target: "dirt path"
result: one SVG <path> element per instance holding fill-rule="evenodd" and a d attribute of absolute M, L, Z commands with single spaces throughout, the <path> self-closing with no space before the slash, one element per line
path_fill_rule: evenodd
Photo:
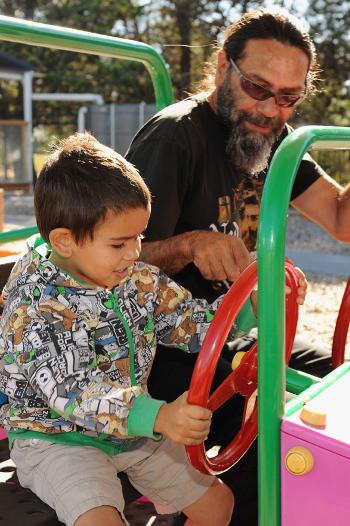
<path fill-rule="evenodd" d="M 318 345 L 331 350 L 336 320 L 346 284 L 346 280 L 338 277 L 313 273 L 308 273 L 307 277 L 309 284 L 305 305 L 300 308 L 298 328 L 298 334 L 301 335 L 312 344 Z"/>

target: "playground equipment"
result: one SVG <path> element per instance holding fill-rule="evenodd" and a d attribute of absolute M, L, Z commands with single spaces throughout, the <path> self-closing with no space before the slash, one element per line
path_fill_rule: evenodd
<path fill-rule="evenodd" d="M 332 365 L 334 369 L 344 362 L 345 351 L 346 341 L 349 325 L 350 319 L 350 278 L 349 278 L 346 286 L 339 311 L 336 323 L 333 340 L 332 353 Z"/>
<path fill-rule="evenodd" d="M 286 384 L 289 391 L 300 394 L 292 403 L 304 405 L 304 396 L 310 398 L 332 384 L 336 385 L 350 368 L 349 364 L 342 365 L 321 382 L 305 374 L 290 370 L 285 373 L 285 322 L 284 295 L 285 267 L 284 262 L 286 221 L 291 192 L 295 176 L 302 157 L 308 149 L 325 148 L 350 148 L 350 128 L 312 126 L 299 129 L 288 136 L 279 147 L 272 162 L 263 195 L 260 217 L 258 244 L 259 263 L 258 274 L 259 300 L 258 374 L 259 484 L 259 526 L 279 526 L 281 522 L 280 501 L 280 448 L 281 424 L 284 413 L 284 395 Z M 40 24 L 0 16 L 0 39 L 28 44 L 140 61 L 146 65 L 154 84 L 158 109 L 172 102 L 171 85 L 164 63 L 154 49 L 140 43 L 100 35 Z M 27 237 L 36 231 L 36 226 L 0 235 L 0 243 Z M 288 483 L 283 485 L 285 492 L 282 525 L 289 526 L 287 514 L 293 512 L 284 504 L 290 500 Z M 297 405 L 286 405 L 287 417 Z M 287 423 L 282 423 L 283 432 L 289 430 Z M 346 440 L 349 445 L 349 434 Z M 350 510 L 346 510 L 349 517 Z"/>
<path fill-rule="evenodd" d="M 281 526 L 318 526 L 336 524 L 340 526 L 349 525 L 350 507 L 348 492 L 350 477 L 350 421 L 348 407 L 348 402 L 350 391 L 350 364 L 348 361 L 334 371 L 318 385 L 307 390 L 286 405 L 286 413 L 282 421 L 281 432 Z"/>
<path fill-rule="evenodd" d="M 245 407 L 240 431 L 226 448 L 215 457 L 210 457 L 206 455 L 204 444 L 197 446 L 187 446 L 186 450 L 193 465 L 202 472 L 217 475 L 232 467 L 245 453 L 257 436 L 257 344 L 255 343 L 242 359 L 239 364 L 218 388 L 209 396 L 214 373 L 224 344 L 236 317 L 244 303 L 257 283 L 257 262 L 253 261 L 230 288 L 215 315 L 202 346 L 192 377 L 188 395 L 188 401 L 194 404 L 207 407 L 212 411 L 216 410 L 235 394 L 239 393 L 246 398 Z M 298 283 L 298 279 L 295 268 L 287 259 L 286 264 L 286 279 L 291 292 L 286 299 L 286 347 L 285 362 L 289 362 L 296 331 L 298 318 L 298 306 L 296 302 Z"/>
<path fill-rule="evenodd" d="M 19 81 L 22 85 L 23 113 L 23 119 L 0 119 L 0 146 L 2 150 L 2 158 L 0 161 L 0 177 L 1 185 L 5 188 L 13 190 L 18 189 L 29 191 L 33 181 L 32 148 L 32 103 L 31 98 L 33 78 L 35 74 L 35 69 L 28 63 L 13 57 L 0 51 L 0 79 Z"/>
<path fill-rule="evenodd" d="M 272 161 L 263 194 L 258 239 L 259 269 L 258 275 L 259 293 L 259 325 L 258 387 L 259 391 L 258 407 L 259 441 L 258 439 L 259 467 L 258 479 L 259 487 L 259 526 L 277 526 L 280 522 L 280 429 L 284 411 L 285 369 L 283 358 L 284 338 L 284 303 L 283 298 L 285 237 L 288 208 L 292 187 L 298 167 L 305 152 L 310 149 L 328 149 L 337 148 L 344 149 L 350 147 L 350 128 L 345 128 L 307 126 L 294 131 L 279 147 Z M 341 374 L 347 363 L 335 370 Z M 327 377 L 321 383 L 327 382 Z"/>

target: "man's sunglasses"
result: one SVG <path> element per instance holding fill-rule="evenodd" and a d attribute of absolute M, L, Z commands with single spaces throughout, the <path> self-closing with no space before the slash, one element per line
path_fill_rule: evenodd
<path fill-rule="evenodd" d="M 242 89 L 247 95 L 256 100 L 263 101 L 273 97 L 275 101 L 278 106 L 287 108 L 292 107 L 302 102 L 306 95 L 306 90 L 296 94 L 280 93 L 276 93 L 250 80 L 243 75 L 231 57 L 229 59 L 231 65 L 233 69 L 237 75 L 240 81 L 240 85 Z"/>

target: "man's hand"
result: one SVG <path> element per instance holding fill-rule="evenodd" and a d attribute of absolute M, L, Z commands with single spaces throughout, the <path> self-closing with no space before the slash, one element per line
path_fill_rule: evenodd
<path fill-rule="evenodd" d="M 160 408 L 154 424 L 154 432 L 163 434 L 175 442 L 184 445 L 199 445 L 207 438 L 210 427 L 212 414 L 210 410 L 196 405 L 191 405 L 187 403 L 187 391 L 173 402 L 164 404 Z"/>
<path fill-rule="evenodd" d="M 298 276 L 298 285 L 296 302 L 300 305 L 304 305 L 305 298 L 307 291 L 308 283 L 305 275 L 300 269 L 296 267 L 296 269 Z M 286 294 L 290 294 L 291 292 L 290 288 L 286 285 Z"/>
<path fill-rule="evenodd" d="M 243 242 L 240 238 L 216 232 L 208 231 L 199 231 L 191 233 L 189 248 L 191 252 L 191 259 L 202 275 L 205 279 L 212 280 L 234 282 L 247 265 L 250 263 L 250 256 L 248 251 Z"/>
<path fill-rule="evenodd" d="M 303 305 L 305 300 L 308 284 L 307 280 L 304 273 L 300 269 L 296 267 L 296 271 L 298 275 L 298 285 L 296 302 L 300 305 Z M 250 296 L 250 298 L 254 314 L 257 318 L 257 310 L 258 312 L 257 303 L 258 303 L 257 290 L 253 290 Z M 291 290 L 286 284 L 286 294 L 290 294 Z"/>
<path fill-rule="evenodd" d="M 251 292 L 250 299 L 252 306 L 253 312 L 256 318 L 257 318 L 258 306 L 257 308 L 258 300 L 258 291 L 255 289 Z"/>

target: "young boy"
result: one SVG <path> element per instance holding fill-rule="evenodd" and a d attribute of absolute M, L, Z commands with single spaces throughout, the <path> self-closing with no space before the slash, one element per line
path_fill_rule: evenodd
<path fill-rule="evenodd" d="M 124 503 L 117 472 L 125 471 L 133 485 L 156 504 L 166 504 L 187 514 L 187 526 L 223 526 L 229 523 L 233 507 L 233 494 L 223 483 L 214 477 L 201 474 L 188 463 L 183 445 L 201 443 L 208 435 L 212 413 L 204 408 L 187 404 L 185 393 L 171 404 L 152 399 L 147 395 L 147 377 L 151 368 L 157 341 L 193 352 L 198 351 L 218 303 L 209 306 L 206 301 L 192 299 L 190 293 L 176 284 L 156 268 L 137 261 L 140 251 L 141 239 L 150 215 L 150 193 L 136 169 L 120 156 L 87 134 L 76 134 L 61 143 L 42 169 L 35 188 L 35 211 L 40 234 L 29 240 L 28 250 L 17 263 L 4 290 L 5 305 L 1 323 L 3 356 L 0 374 L 0 387 L 9 396 L 10 404 L 3 407 L 2 422 L 7 429 L 20 482 L 56 510 L 59 520 L 70 526 L 124 525 Z"/>
<path fill-rule="evenodd" d="M 198 351 L 220 299 L 210 306 L 205 300 L 194 300 L 189 293 L 156 268 L 137 261 L 142 237 L 150 215 L 150 193 L 136 169 L 120 156 L 87 134 L 76 134 L 61 143 L 42 169 L 35 188 L 35 211 L 40 234 L 29 240 L 28 249 L 15 266 L 4 291 L 5 305 L 1 323 L 3 358 L 0 365 L 0 389 L 9 396 L 10 403 L 2 408 L 2 422 L 7 429 L 20 482 L 56 510 L 59 520 L 70 526 L 121 526 L 124 522 L 124 502 L 117 473 L 124 470 L 134 486 L 156 504 L 165 504 L 188 515 L 187 526 L 225 526 L 230 521 L 233 505 L 233 496 L 230 490 L 216 478 L 198 473 L 188 462 L 182 445 L 199 444 L 205 440 L 210 429 L 211 411 L 187 403 L 185 393 L 172 403 L 151 399 L 147 393 L 147 378 L 152 365 L 157 342 L 194 352 Z"/>

